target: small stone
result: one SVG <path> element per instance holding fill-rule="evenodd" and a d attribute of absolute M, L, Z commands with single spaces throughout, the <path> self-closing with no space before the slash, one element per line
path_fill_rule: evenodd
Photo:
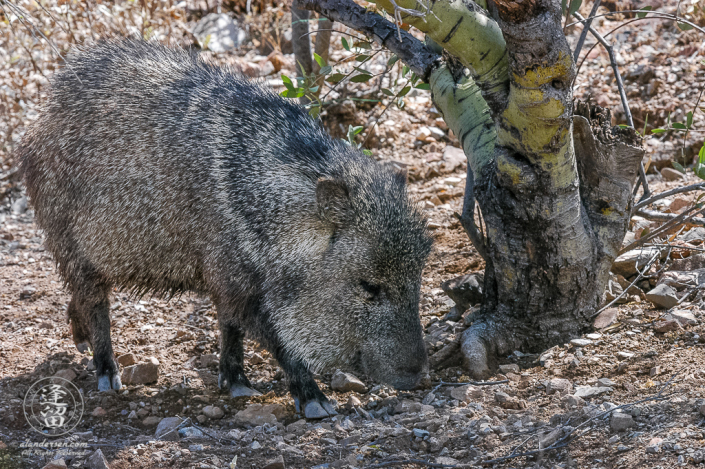
<path fill-rule="evenodd" d="M 666 181 L 677 181 L 685 178 L 685 175 L 679 171 L 672 168 L 666 167 L 661 170 L 661 174 Z"/>
<path fill-rule="evenodd" d="M 539 437 L 539 448 L 547 448 L 554 444 L 563 434 L 563 427 L 559 426 L 560 427 L 556 428 L 544 435 Z"/>
<path fill-rule="evenodd" d="M 570 407 L 582 407 L 585 405 L 585 401 L 580 397 L 573 395 L 566 395 L 562 400 L 562 402 L 565 406 Z"/>
<path fill-rule="evenodd" d="M 698 409 L 699 413 L 703 416 L 705 416 L 705 403 L 704 403 L 700 405 Z"/>
<path fill-rule="evenodd" d="M 132 410 L 129 414 L 127 418 L 131 420 L 134 419 L 138 418 L 135 410 Z"/>
<path fill-rule="evenodd" d="M 285 469 L 285 463 L 284 459 L 282 455 L 279 455 L 277 458 L 269 461 L 261 468 L 263 469 Z"/>
<path fill-rule="evenodd" d="M 546 393 L 550 395 L 557 393 L 562 394 L 568 394 L 572 389 L 572 384 L 569 380 L 560 378 L 552 378 L 548 383 L 546 387 Z"/>
<path fill-rule="evenodd" d="M 646 266 L 655 255 L 660 255 L 660 248 L 640 248 L 625 253 L 617 257 L 613 263 L 611 270 L 614 274 L 621 275 L 628 278 L 637 273 L 637 268 L 641 269 Z"/>
<path fill-rule="evenodd" d="M 158 381 L 159 373 L 158 360 L 156 365 L 151 359 L 149 362 L 130 366 L 124 368 L 121 377 L 122 385 L 148 384 Z"/>
<path fill-rule="evenodd" d="M 601 378 L 597 380 L 599 386 L 604 386 L 611 387 L 616 385 L 617 384 L 610 379 L 608 378 Z"/>
<path fill-rule="evenodd" d="M 184 438 L 195 437 L 203 437 L 204 433 L 199 429 L 194 427 L 185 427 L 178 430 L 179 437 L 180 436 Z M 230 433 L 228 433 L 229 438 L 230 437 Z"/>
<path fill-rule="evenodd" d="M 178 417 L 167 417 L 160 420 L 155 432 L 155 438 L 160 440 L 175 441 L 179 439 L 177 430 L 179 426 L 183 423 L 182 419 Z M 176 439 L 174 440 L 173 439 L 175 435 Z"/>
<path fill-rule="evenodd" d="M 124 367 L 130 366 L 136 364 L 137 362 L 136 356 L 132 353 L 128 353 L 122 355 L 117 358 L 118 363 Z"/>
<path fill-rule="evenodd" d="M 211 419 L 219 419 L 223 417 L 224 415 L 224 411 L 219 407 L 210 405 L 205 407 L 204 407 L 202 411 L 204 415 Z"/>
<path fill-rule="evenodd" d="M 69 381 L 73 381 L 76 377 L 77 376 L 75 372 L 71 369 L 70 368 L 66 368 L 55 373 L 54 377 L 61 378 L 65 379 Z"/>
<path fill-rule="evenodd" d="M 615 353 L 616 356 L 623 359 L 628 359 L 634 357 L 634 353 L 628 352 L 620 351 Z"/>
<path fill-rule="evenodd" d="M 245 425 L 261 426 L 265 423 L 276 424 L 278 418 L 282 418 L 285 411 L 283 406 L 279 404 L 272 404 L 266 405 L 256 404 L 252 404 L 237 413 L 234 418 L 236 422 Z"/>
<path fill-rule="evenodd" d="M 672 311 L 666 316 L 672 318 L 678 322 L 680 326 L 697 325 L 698 321 L 695 317 L 690 311 L 684 310 L 675 310 L 677 311 Z"/>
<path fill-rule="evenodd" d="M 616 323 L 619 315 L 619 310 L 615 308 L 608 308 L 600 313 L 596 318 L 594 322 L 594 327 L 599 330 L 606 328 Z"/>
<path fill-rule="evenodd" d="M 581 398 L 589 398 L 597 396 L 611 391 L 611 387 L 604 387 L 582 386 L 576 386 L 576 391 L 574 395 Z"/>
<path fill-rule="evenodd" d="M 586 338 L 593 340 L 597 340 L 601 338 L 602 336 L 602 334 L 598 333 L 588 333 L 590 334 L 586 334 Z"/>
<path fill-rule="evenodd" d="M 424 438 L 429 436 L 431 434 L 427 431 L 422 429 L 416 428 L 414 428 L 412 432 L 415 437 L 420 438 Z"/>
<path fill-rule="evenodd" d="M 461 386 L 452 388 L 450 393 L 451 397 L 458 400 L 462 402 L 468 403 L 483 397 L 483 391 L 478 387 L 471 385 L 465 385 Z"/>
<path fill-rule="evenodd" d="M 650 369 L 650 374 L 649 372 L 650 377 L 653 377 L 659 375 L 661 372 L 661 367 L 659 366 L 655 366 Z"/>
<path fill-rule="evenodd" d="M 516 364 L 507 364 L 503 365 L 499 365 L 499 370 L 502 374 L 513 373 L 520 373 L 520 367 Z"/>
<path fill-rule="evenodd" d="M 429 392 L 422 400 L 422 404 L 429 405 L 430 405 L 435 401 L 436 397 L 434 393 L 433 392 Z"/>
<path fill-rule="evenodd" d="M 354 375 L 337 370 L 332 378 L 331 384 L 331 388 L 337 391 L 344 392 L 355 391 L 353 392 L 363 393 L 367 392 L 367 387 L 356 377 Z"/>
<path fill-rule="evenodd" d="M 680 323 L 674 319 L 664 320 L 658 321 L 654 323 L 654 331 L 660 333 L 664 333 L 676 330 L 681 329 Z"/>
<path fill-rule="evenodd" d="M 193 444 L 195 445 L 190 445 L 188 449 L 192 452 L 198 452 L 203 451 L 204 448 L 202 444 Z"/>
<path fill-rule="evenodd" d="M 592 341 L 588 339 L 572 339 L 570 342 L 572 346 L 579 347 L 583 347 L 592 344 Z"/>
<path fill-rule="evenodd" d="M 431 132 L 429 128 L 425 126 L 421 127 L 421 129 L 420 127 L 416 136 L 416 140 L 422 142 L 426 142 L 432 136 Z"/>
<path fill-rule="evenodd" d="M 618 413 L 613 413 L 610 422 L 610 426 L 613 431 L 617 432 L 624 431 L 632 427 L 635 423 L 631 415 L 617 412 Z"/>
<path fill-rule="evenodd" d="M 161 417 L 153 416 L 148 416 L 142 420 L 142 424 L 145 426 L 149 427 L 158 425 L 161 421 L 162 419 Z M 138 414 L 139 416 L 139 411 Z"/>
<path fill-rule="evenodd" d="M 98 449 L 94 452 L 93 452 L 86 462 L 87 469 L 109 469 L 109 465 L 106 459 L 101 450 L 102 449 Z"/>
<path fill-rule="evenodd" d="M 678 304 L 679 300 L 674 289 L 667 285 L 663 284 L 657 286 L 646 294 L 646 298 L 656 306 L 665 309 L 670 309 Z"/>
<path fill-rule="evenodd" d="M 353 408 L 360 407 L 362 404 L 360 400 L 356 397 L 356 396 L 352 395 L 348 398 L 348 400 L 345 406 L 347 410 L 352 410 Z"/>
<path fill-rule="evenodd" d="M 255 442 L 254 440 L 250 446 L 250 448 L 253 450 L 257 450 L 262 448 L 262 446 L 259 442 L 255 440 Z"/>
<path fill-rule="evenodd" d="M 101 407 L 97 407 L 92 411 L 91 415 L 92 415 L 95 417 L 102 418 L 107 416 L 107 411 Z"/>

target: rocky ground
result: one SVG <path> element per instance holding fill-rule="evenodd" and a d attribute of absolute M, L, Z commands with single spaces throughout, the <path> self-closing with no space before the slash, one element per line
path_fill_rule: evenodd
<path fill-rule="evenodd" d="M 11 152 L 27 121 L 33 119 L 46 82 L 41 73 L 31 73 L 32 63 L 20 61 L 30 79 L 19 86 L 12 68 L 2 70 L 17 107 L 4 119 L 0 180 L 0 436 L 0 467 L 179 468 L 365 468 L 395 466 L 399 467 L 668 468 L 705 462 L 705 381 L 704 348 L 705 227 L 689 224 L 628 252 L 616 262 L 605 296 L 605 309 L 596 318 L 594 332 L 536 355 L 513 352 L 490 382 L 470 384 L 460 365 L 457 338 L 471 322 L 480 293 L 478 280 L 484 266 L 453 213 L 461 211 L 466 164 L 455 139 L 434 110 L 428 92 L 416 89 L 406 96 L 404 109 L 367 104 L 370 89 L 354 88 L 336 95 L 343 101 L 326 109 L 323 120 L 334 135 L 343 136 L 349 125 L 376 125 L 366 143 L 376 158 L 408 170 L 411 195 L 426 209 L 436 243 L 423 277 L 421 317 L 433 366 L 432 388 L 402 393 L 359 377 L 331 371 L 318 377 L 322 390 L 339 402 L 338 417 L 310 422 L 296 414 L 277 362 L 254 342 L 246 343 L 246 371 L 262 397 L 231 399 L 217 390 L 218 333 L 214 310 L 207 299 L 186 295 L 168 302 L 150 297 L 135 298 L 116 290 L 111 308 L 113 345 L 123 372 L 123 390 L 99 393 L 90 354 L 76 351 L 66 319 L 68 296 L 26 203 Z M 621 29 L 615 39 L 637 126 L 665 125 L 668 114 L 682 122 L 688 109 L 696 109 L 695 129 L 703 117 L 694 106 L 702 84 L 702 39 L 691 31 L 684 34 L 662 21 L 646 20 L 638 27 Z M 83 395 L 84 409 L 78 425 L 68 437 L 46 438 L 29 428 L 22 403 L 33 382 L 55 375 L 73 382 Z M 684 143 L 672 131 L 646 140 L 650 188 L 656 193 L 699 182 L 691 172 L 686 176 L 667 167 L 684 147 L 687 156 L 698 152 L 703 135 L 693 132 Z M 576 94 L 614 109 L 615 124 L 624 120 L 606 54 L 588 50 L 586 63 L 576 82 Z M 293 56 L 285 54 L 264 55 L 253 46 L 228 54 L 212 54 L 212 58 L 235 64 L 251 75 L 263 75 L 273 87 L 282 85 L 275 72 L 293 74 Z M 656 214 L 678 214 L 693 208 L 698 192 L 673 195 L 647 207 Z M 635 216 L 624 243 L 625 247 L 654 232 L 662 223 Z M 605 34 L 620 23 L 601 19 L 594 24 Z M 348 54 L 337 44 L 332 59 L 344 59 Z M 384 69 L 386 57 L 369 66 Z M 55 441 L 68 445 L 62 454 Z M 568 30 L 573 42 L 579 31 Z"/>

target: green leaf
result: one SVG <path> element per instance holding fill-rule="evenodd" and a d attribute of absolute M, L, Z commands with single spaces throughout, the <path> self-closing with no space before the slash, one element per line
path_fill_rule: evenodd
<path fill-rule="evenodd" d="M 287 89 L 288 90 L 294 92 L 296 87 L 293 84 L 291 80 L 288 76 L 282 74 L 281 76 L 283 83 Z"/>
<path fill-rule="evenodd" d="M 348 43 L 348 42 L 345 37 L 342 37 L 341 40 L 343 46 L 346 51 L 350 51 L 350 47 Z"/>
<path fill-rule="evenodd" d="M 651 228 L 647 227 L 643 229 L 640 234 L 640 238 L 642 238 L 648 235 L 650 231 L 650 229 Z"/>
<path fill-rule="evenodd" d="M 681 31 L 685 31 L 692 30 L 693 28 L 693 26 L 687 23 L 676 22 L 678 27 Z"/>
<path fill-rule="evenodd" d="M 318 91 L 319 87 L 320 86 L 316 86 L 309 88 L 309 90 L 308 91 L 312 93 L 316 93 Z"/>
<path fill-rule="evenodd" d="M 382 87 L 381 92 L 387 96 L 395 96 L 395 93 L 391 90 L 387 88 L 383 88 Z"/>
<path fill-rule="evenodd" d="M 289 97 L 289 94 L 290 90 L 285 90 L 280 93 L 280 96 L 287 98 Z"/>
<path fill-rule="evenodd" d="M 326 62 L 325 61 L 321 56 L 314 52 L 313 55 L 315 60 L 321 69 L 326 66 Z"/>
<path fill-rule="evenodd" d="M 582 0 L 571 0 L 569 10 L 569 15 L 571 16 L 576 12 L 577 12 L 580 7 L 582 3 Z"/>
<path fill-rule="evenodd" d="M 631 128 L 629 125 L 623 124 L 618 124 L 619 127 L 624 129 Z"/>
<path fill-rule="evenodd" d="M 682 165 L 675 161 L 672 161 L 672 166 L 677 170 L 685 174 L 686 172 L 685 168 Z"/>
<path fill-rule="evenodd" d="M 365 154 L 367 156 L 372 156 L 372 152 L 370 150 L 366 149 L 362 150 L 362 151 L 364 155 Z"/>
<path fill-rule="evenodd" d="M 332 67 L 329 65 L 325 65 L 327 66 L 322 67 L 319 73 L 319 74 L 324 76 L 327 75 L 332 72 Z"/>
<path fill-rule="evenodd" d="M 643 18 L 647 16 L 648 12 L 652 10 L 652 6 L 645 6 L 640 9 L 642 11 L 636 14 L 638 18 Z"/>
<path fill-rule="evenodd" d="M 336 73 L 326 78 L 326 81 L 330 83 L 338 83 L 345 78 L 345 75 L 341 73 Z"/>
<path fill-rule="evenodd" d="M 660 133 L 666 132 L 668 130 L 661 128 L 655 128 L 657 129 L 652 129 L 651 132 L 655 134 Z"/>
<path fill-rule="evenodd" d="M 404 65 L 402 69 L 402 76 L 405 77 L 407 75 L 410 70 L 408 66 Z"/>
<path fill-rule="evenodd" d="M 387 66 L 388 67 L 390 68 L 391 67 L 399 60 L 399 57 L 395 54 L 393 54 L 388 61 Z"/>
<path fill-rule="evenodd" d="M 355 57 L 355 60 L 359 62 L 363 62 L 367 61 L 370 57 L 369 55 L 360 54 Z"/>
<path fill-rule="evenodd" d="M 567 0 L 562 0 L 561 3 L 561 8 L 562 14 L 564 14 L 566 13 L 567 5 Z"/>
<path fill-rule="evenodd" d="M 692 125 L 693 121 L 693 114 L 692 112 L 688 112 L 687 114 L 687 118 L 686 125 L 688 129 L 690 129 Z"/>
<path fill-rule="evenodd" d="M 364 130 L 364 126 L 358 126 L 354 127 L 351 125 L 349 125 L 347 133 L 347 140 L 352 146 L 356 146 L 355 141 L 355 136 L 360 133 Z"/>
<path fill-rule="evenodd" d="M 366 74 L 362 74 L 354 76 L 349 80 L 352 82 L 357 83 L 361 83 L 369 81 L 372 77 L 372 75 Z"/>
<path fill-rule="evenodd" d="M 642 131 L 642 136 L 645 136 L 646 134 L 647 125 L 648 121 L 648 114 L 647 112 L 645 119 L 643 133 Z"/>
<path fill-rule="evenodd" d="M 407 85 L 398 93 L 398 97 L 403 97 L 407 95 L 411 89 L 411 85 Z"/>
<path fill-rule="evenodd" d="M 426 90 L 430 90 L 430 84 L 426 83 L 422 83 L 418 85 L 417 84 L 416 89 Z"/>
<path fill-rule="evenodd" d="M 360 126 L 352 127 L 351 125 L 351 130 L 353 131 L 353 135 L 356 135 L 360 133 L 364 130 L 364 126 Z"/>
<path fill-rule="evenodd" d="M 688 128 L 687 126 L 683 124 L 678 122 L 675 122 L 671 124 L 674 129 L 685 130 L 689 129 Z"/>
<path fill-rule="evenodd" d="M 319 117 L 321 109 L 321 106 L 319 105 L 315 105 L 311 107 L 309 111 L 309 115 L 314 119 L 316 119 Z"/>

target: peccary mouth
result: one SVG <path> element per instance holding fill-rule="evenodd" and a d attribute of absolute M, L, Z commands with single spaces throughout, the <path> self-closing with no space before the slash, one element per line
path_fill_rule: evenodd
<path fill-rule="evenodd" d="M 360 372 L 369 376 L 375 380 L 391 386 L 399 390 L 410 390 L 429 387 L 430 383 L 429 371 L 427 362 L 422 363 L 417 366 L 411 366 L 397 367 L 393 365 L 385 364 L 383 360 L 365 360 L 365 355 L 362 351 L 358 351 L 355 355 L 352 365 L 355 371 Z"/>

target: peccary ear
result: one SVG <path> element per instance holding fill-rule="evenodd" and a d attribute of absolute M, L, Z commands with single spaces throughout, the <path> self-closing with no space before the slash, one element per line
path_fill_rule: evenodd
<path fill-rule="evenodd" d="M 322 219 L 335 224 L 342 224 L 349 209 L 349 194 L 347 186 L 343 181 L 326 178 L 319 178 L 317 182 L 316 193 L 316 199 L 318 208 L 318 212 Z"/>

